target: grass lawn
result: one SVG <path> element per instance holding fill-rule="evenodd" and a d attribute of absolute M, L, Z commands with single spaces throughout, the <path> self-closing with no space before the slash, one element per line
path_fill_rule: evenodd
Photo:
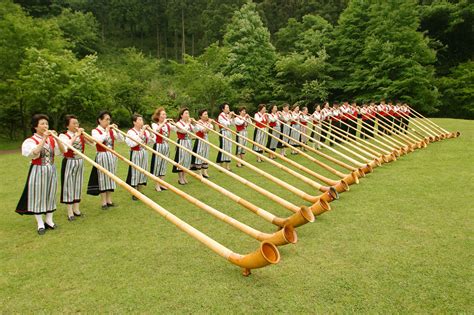
<path fill-rule="evenodd" d="M 377 169 L 331 204 L 332 210 L 317 218 L 316 222 L 297 228 L 299 243 L 279 248 L 282 256 L 279 264 L 254 271 L 250 277 L 243 277 L 239 269 L 218 256 L 139 202 L 132 201 L 129 194 L 118 188 L 113 199 L 120 207 L 105 211 L 101 210 L 98 198 L 83 195 L 82 210 L 87 216 L 74 222 L 67 222 L 65 209 L 60 203 L 54 219 L 60 228 L 41 237 L 36 234 L 34 217 L 16 215 L 14 210 L 23 189 L 28 169 L 28 160 L 17 154 L 0 155 L 0 308 L 2 313 L 63 312 L 131 312 L 150 313 L 161 312 L 304 313 L 352 312 L 377 313 L 473 313 L 473 261 L 474 121 L 446 119 L 435 120 L 447 129 L 461 131 L 461 137 L 437 142 Z M 221 222 L 170 192 L 155 193 L 149 184 L 144 192 L 165 208 L 236 252 L 247 253 L 259 247 L 257 241 Z M 264 232 L 274 232 L 275 227 L 195 180 L 190 179 L 190 184 L 180 188 L 241 221 Z M 287 216 L 291 213 L 211 168 L 212 180 L 279 216 Z M 300 206 L 307 203 L 246 168 L 237 169 L 233 171 Z M 287 176 L 267 163 L 257 165 L 307 192 L 312 192 L 308 185 Z M 291 158 L 316 170 L 317 166 L 300 156 Z M 125 180 L 127 169 L 124 163 L 119 163 L 118 175 Z M 175 185 L 178 177 L 170 172 L 166 179 Z M 128 151 L 124 144 L 118 144 L 118 150 L 128 156 Z M 88 164 L 84 175 L 87 182 L 91 168 Z M 94 149 L 89 146 L 87 155 L 94 156 Z M 254 162 L 255 158 L 248 154 L 247 160 Z"/>

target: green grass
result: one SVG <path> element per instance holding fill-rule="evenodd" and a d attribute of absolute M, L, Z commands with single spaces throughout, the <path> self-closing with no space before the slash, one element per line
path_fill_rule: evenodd
<path fill-rule="evenodd" d="M 250 277 L 242 277 L 239 269 L 218 256 L 139 202 L 130 201 L 130 196 L 120 188 L 114 195 L 118 208 L 106 211 L 100 210 L 98 197 L 85 196 L 81 206 L 86 218 L 71 223 L 67 221 L 64 207 L 58 204 L 55 220 L 60 228 L 41 237 L 36 234 L 34 218 L 13 213 L 28 171 L 28 160 L 16 154 L 0 155 L 1 190 L 0 235 L 0 309 L 5 313 L 58 312 L 117 312 L 248 313 L 316 313 L 339 312 L 390 313 L 473 313 L 473 179 L 474 172 L 473 153 L 474 121 L 437 119 L 446 129 L 462 131 L 461 137 L 437 142 L 377 169 L 331 204 L 333 210 L 317 218 L 316 222 L 297 229 L 299 240 L 297 244 L 280 247 L 282 258 L 279 264 L 254 271 Z M 217 220 L 170 192 L 154 193 L 150 184 L 144 192 L 161 205 L 234 251 L 244 253 L 256 250 L 258 242 Z M 275 227 L 192 179 L 183 189 L 220 210 L 262 231 L 275 232 Z M 280 216 L 288 216 L 289 212 L 210 168 L 212 180 Z M 236 172 L 297 204 L 306 203 L 246 168 L 233 168 Z M 309 193 L 309 187 L 265 163 L 255 164 Z M 299 156 L 292 158 L 316 170 L 316 166 Z M 118 175 L 125 179 L 127 167 L 120 162 Z M 175 184 L 177 175 L 169 173 L 166 179 Z M 125 145 L 119 144 L 119 152 L 127 153 Z M 90 170 L 88 165 L 84 176 L 87 180 Z M 255 158 L 248 154 L 247 159 L 253 162 Z M 89 155 L 93 156 L 93 148 L 88 148 Z"/>
<path fill-rule="evenodd" d="M 21 141 L 16 140 L 12 140 L 3 138 L 0 138 L 0 151 L 3 150 L 18 150 L 19 153 L 21 146 Z"/>

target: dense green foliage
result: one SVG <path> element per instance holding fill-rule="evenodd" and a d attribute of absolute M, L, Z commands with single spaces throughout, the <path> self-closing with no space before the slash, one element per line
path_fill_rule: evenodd
<path fill-rule="evenodd" d="M 275 1 L 207 1 L 50 0 L 0 0 L 0 132 L 13 139 L 26 133 L 30 114 L 40 111 L 50 114 L 56 127 L 63 113 L 74 112 L 85 122 L 92 123 L 95 112 L 106 107 L 113 110 L 116 120 L 123 125 L 129 124 L 129 114 L 137 110 L 149 116 L 156 106 L 164 105 L 172 115 L 182 106 L 187 106 L 193 111 L 206 107 L 215 115 L 219 102 L 228 101 L 234 106 L 245 105 L 252 110 L 260 102 L 299 102 L 310 105 L 325 100 L 355 99 L 359 101 L 379 100 L 385 98 L 407 101 L 425 114 L 472 118 L 474 106 L 472 68 L 474 4 L 467 0 L 451 1 L 408 1 L 318 0 L 290 1 L 278 6 Z"/>

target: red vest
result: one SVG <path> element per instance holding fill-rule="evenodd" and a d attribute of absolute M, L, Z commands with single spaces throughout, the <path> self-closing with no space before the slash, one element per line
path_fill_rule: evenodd
<path fill-rule="evenodd" d="M 137 146 L 131 147 L 132 152 L 133 151 L 139 151 L 141 147 L 140 145 L 135 145 Z M 148 142 L 148 137 L 145 131 L 144 135 L 145 137 L 145 142 L 143 143 L 147 144 Z M 132 130 L 137 134 L 135 135 L 139 135 L 139 133 L 133 128 L 129 129 Z"/>
<path fill-rule="evenodd" d="M 263 118 L 261 122 L 256 121 L 256 124 L 255 125 L 259 128 L 265 128 L 267 123 L 267 120 L 265 116 L 263 114 L 262 117 Z"/>
<path fill-rule="evenodd" d="M 55 141 L 53 137 L 52 136 L 48 136 L 49 140 L 52 147 L 53 155 L 52 153 L 51 160 L 52 164 L 54 164 L 54 157 Z M 32 159 L 32 164 L 35 165 L 42 165 L 41 157 L 39 157 L 35 159 Z M 31 138 L 37 145 L 40 143 L 36 138 L 32 137 Z"/>
<path fill-rule="evenodd" d="M 160 135 L 163 135 L 163 128 L 160 128 L 160 131 L 159 129 L 156 135 L 156 143 L 160 143 L 159 144 L 163 143 L 163 137 Z M 168 131 L 168 137 L 170 134 L 171 129 L 168 123 L 166 123 L 165 126 L 167 127 Z"/>
<path fill-rule="evenodd" d="M 114 149 L 114 142 L 115 140 L 113 132 L 110 128 L 109 130 L 109 134 L 112 140 L 112 149 Z M 96 144 L 96 148 L 97 152 L 106 152 L 107 150 L 98 144 Z M 104 133 L 100 130 L 101 129 L 96 128 L 95 130 L 101 135 Z"/>
<path fill-rule="evenodd" d="M 74 158 L 74 151 L 73 151 L 70 149 L 69 149 L 62 155 L 67 158 Z M 80 137 L 80 141 L 82 146 L 81 151 L 83 154 L 84 152 L 85 144 L 85 140 L 83 135 L 81 133 Z M 66 132 L 63 134 L 66 135 L 71 141 L 72 137 Z"/>

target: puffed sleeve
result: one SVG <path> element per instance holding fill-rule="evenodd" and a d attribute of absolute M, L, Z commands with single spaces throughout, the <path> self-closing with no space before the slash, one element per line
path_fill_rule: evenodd
<path fill-rule="evenodd" d="M 31 139 L 26 139 L 22 144 L 22 154 L 24 157 L 31 158 L 31 159 L 38 158 L 40 154 L 34 154 L 33 151 L 38 145 Z"/>
<path fill-rule="evenodd" d="M 104 131 L 101 135 L 96 129 L 93 129 L 91 132 L 91 136 L 93 137 L 95 141 L 99 143 L 103 143 L 106 135 Z"/>
<path fill-rule="evenodd" d="M 127 133 L 128 137 L 125 138 L 125 143 L 130 147 L 134 147 L 143 142 L 141 138 L 132 130 L 129 130 Z M 130 139 L 131 138 L 133 139 Z"/>

